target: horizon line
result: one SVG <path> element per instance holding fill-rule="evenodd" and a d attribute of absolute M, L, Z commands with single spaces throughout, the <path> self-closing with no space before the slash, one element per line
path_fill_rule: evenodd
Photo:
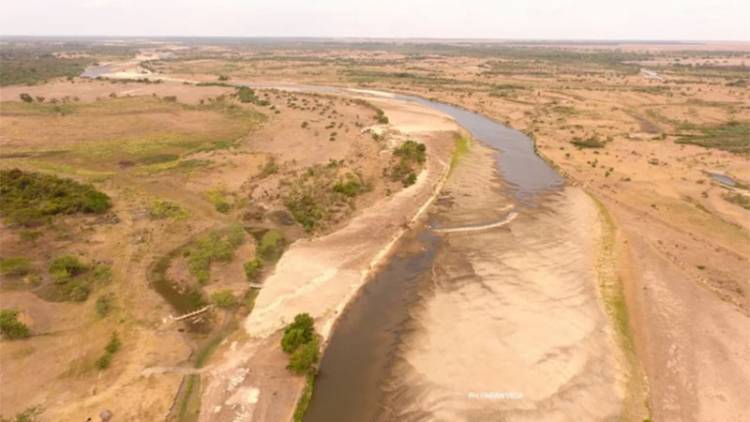
<path fill-rule="evenodd" d="M 426 36 L 404 37 L 356 36 L 276 35 L 271 36 L 261 35 L 116 35 L 100 34 L 96 35 L 28 34 L 0 34 L 0 39 L 13 38 L 94 38 L 105 39 L 109 38 L 181 39 L 189 38 L 208 39 L 261 39 L 272 40 L 276 39 L 283 40 L 324 40 L 387 41 L 463 41 L 486 42 L 606 42 L 613 43 L 617 42 L 644 43 L 725 43 L 750 43 L 750 39 L 743 40 L 739 39 L 711 39 L 629 38 L 519 38 L 481 37 L 436 37 Z"/>

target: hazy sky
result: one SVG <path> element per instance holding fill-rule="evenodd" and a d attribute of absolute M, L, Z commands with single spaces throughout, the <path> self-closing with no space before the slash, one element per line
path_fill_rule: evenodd
<path fill-rule="evenodd" d="M 452 38 L 591 39 L 750 40 L 750 0 L 462 0 L 135 0 L 0 0 L 0 35 L 157 35 L 226 36 L 419 37 Z"/>

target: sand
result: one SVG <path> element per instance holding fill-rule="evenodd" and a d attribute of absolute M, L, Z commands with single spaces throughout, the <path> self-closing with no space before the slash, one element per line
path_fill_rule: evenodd
<path fill-rule="evenodd" d="M 388 381 L 384 384 L 385 399 L 379 420 L 430 420 L 459 421 L 488 420 L 597 420 L 616 419 L 622 411 L 623 392 L 621 355 L 597 291 L 596 260 L 601 232 L 596 208 L 587 195 L 577 188 L 567 188 L 546 198 L 542 208 L 518 210 L 518 217 L 503 227 L 447 233 L 433 269 L 433 286 L 411 313 L 412 319 L 398 347 Z M 470 153 L 457 167 L 444 192 L 448 204 L 437 208 L 436 217 L 441 223 L 454 225 L 491 220 L 509 212 L 506 206 L 510 202 L 497 192 L 498 185 L 490 153 L 485 147 L 474 144 Z"/>

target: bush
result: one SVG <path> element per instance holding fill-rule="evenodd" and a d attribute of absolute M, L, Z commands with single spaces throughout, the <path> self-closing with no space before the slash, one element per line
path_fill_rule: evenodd
<path fill-rule="evenodd" d="M 577 138 L 571 141 L 571 144 L 579 148 L 601 148 L 605 146 L 605 143 L 600 140 L 597 136 L 593 136 L 586 139 L 581 139 Z"/>
<path fill-rule="evenodd" d="M 411 140 L 408 140 L 394 150 L 394 155 L 401 158 L 406 161 L 410 163 L 423 163 L 426 158 L 426 147 L 424 144 L 416 142 Z"/>
<path fill-rule="evenodd" d="M 311 232 L 326 215 L 325 211 L 318 202 L 318 198 L 315 197 L 312 192 L 306 191 L 299 191 L 290 196 L 285 202 L 286 206 L 291 213 L 294 219 L 303 226 L 305 230 Z"/>
<path fill-rule="evenodd" d="M 99 317 L 102 318 L 106 317 L 111 311 L 113 307 L 113 299 L 111 295 L 102 295 L 97 298 L 95 305 L 96 312 Z"/>
<path fill-rule="evenodd" d="M 314 329 L 314 321 L 310 315 L 306 313 L 295 315 L 295 321 L 285 327 L 284 333 L 281 344 L 283 350 L 287 353 L 292 353 L 300 346 L 313 340 L 315 334 Z"/>
<path fill-rule="evenodd" d="M 225 214 L 231 210 L 232 206 L 228 201 L 226 195 L 223 191 L 219 190 L 216 190 L 208 192 L 208 198 L 218 212 Z"/>
<path fill-rule="evenodd" d="M 245 103 L 251 103 L 255 104 L 259 106 L 266 106 L 270 104 L 270 102 L 266 100 L 260 99 L 256 94 L 254 90 L 245 86 L 237 88 L 236 94 L 240 102 Z"/>
<path fill-rule="evenodd" d="M 7 309 L 5 310 L 0 310 L 0 335 L 5 338 L 12 340 L 26 338 L 30 336 L 30 331 L 25 324 L 17 319 L 18 311 Z"/>
<path fill-rule="evenodd" d="M 289 363 L 287 367 L 289 369 L 296 374 L 300 375 L 314 371 L 315 364 L 319 361 L 319 348 L 317 339 L 313 338 L 312 340 L 300 346 L 291 354 Z"/>
<path fill-rule="evenodd" d="M 51 216 L 61 214 L 88 213 L 100 214 L 112 207 L 108 195 L 95 190 L 92 186 L 81 184 L 72 180 L 49 175 L 12 169 L 0 171 L 0 212 L 9 222 L 29 226 L 47 221 Z"/>
<path fill-rule="evenodd" d="M 222 309 L 232 309 L 238 305 L 238 300 L 233 294 L 231 290 L 225 289 L 213 293 L 211 297 L 211 301 L 218 307 Z"/>
<path fill-rule="evenodd" d="M 8 258 L 0 258 L 0 274 L 11 277 L 17 277 L 29 274 L 33 270 L 30 259 L 23 257 L 10 257 Z"/>
<path fill-rule="evenodd" d="M 248 261 L 244 264 L 244 270 L 247 281 L 254 281 L 258 277 L 263 266 L 262 260 L 255 258 L 255 259 Z"/>
<path fill-rule="evenodd" d="M 259 256 L 268 261 L 274 261 L 280 258 L 285 245 L 285 240 L 283 234 L 279 230 L 271 229 L 264 233 L 257 248 Z"/>
<path fill-rule="evenodd" d="M 20 95 L 19 93 L 19 98 L 23 101 L 27 103 L 29 103 L 33 102 L 33 97 L 30 95 L 26 93 L 21 93 Z"/>
<path fill-rule="evenodd" d="M 76 276 L 82 274 L 89 269 L 75 257 L 70 255 L 64 255 L 53 260 L 49 267 L 49 272 L 55 281 L 59 283 L 65 282 Z"/>
<path fill-rule="evenodd" d="M 150 218 L 155 219 L 178 218 L 182 218 L 187 216 L 187 212 L 177 205 L 171 202 L 162 200 L 155 200 L 151 205 L 148 211 Z"/>
<path fill-rule="evenodd" d="M 344 195 L 351 198 L 356 196 L 363 191 L 363 187 L 359 180 L 355 178 L 351 177 L 344 181 L 340 181 L 336 183 L 333 187 L 333 191 Z"/>
<path fill-rule="evenodd" d="M 113 332 L 109 342 L 105 347 L 105 351 L 103 355 L 96 361 L 96 366 L 101 370 L 107 369 L 110 366 L 115 354 L 121 349 L 122 344 L 117 333 L 118 332 Z"/>

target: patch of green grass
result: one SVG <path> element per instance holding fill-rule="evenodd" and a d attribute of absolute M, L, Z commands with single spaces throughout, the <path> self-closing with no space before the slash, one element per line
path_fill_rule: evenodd
<path fill-rule="evenodd" d="M 18 320 L 18 311 L 11 309 L 0 310 L 0 335 L 4 338 L 11 340 L 22 339 L 30 336 L 30 330 L 24 323 Z"/>
<path fill-rule="evenodd" d="M 451 159 L 449 170 L 449 174 L 452 173 L 459 161 L 468 154 L 470 146 L 470 141 L 468 138 L 461 136 L 457 136 L 454 141 L 454 150 Z"/>
<path fill-rule="evenodd" d="M 98 297 L 95 303 L 95 309 L 97 314 L 100 318 L 104 318 L 109 315 L 112 310 L 114 306 L 114 297 L 110 294 L 106 294 Z"/>
<path fill-rule="evenodd" d="M 366 188 L 359 178 L 352 174 L 348 174 L 345 179 L 337 182 L 333 187 L 333 191 L 342 194 L 347 197 L 351 198 L 355 197 L 364 191 Z"/>
<path fill-rule="evenodd" d="M 226 289 L 215 292 L 211 296 L 211 300 L 213 304 L 222 309 L 234 309 L 238 305 L 238 301 L 230 289 Z"/>
<path fill-rule="evenodd" d="M 254 259 L 247 261 L 243 266 L 244 271 L 245 275 L 247 281 L 251 282 L 256 280 L 262 271 L 263 263 L 260 259 L 254 257 Z"/>
<path fill-rule="evenodd" d="M 61 302 L 65 301 L 80 302 L 85 301 L 95 286 L 110 280 L 112 276 L 111 269 L 108 265 L 100 264 L 89 266 L 83 263 L 73 256 L 67 255 L 55 258 L 49 266 L 49 273 L 53 281 L 52 283 L 42 288 L 38 291 L 38 295 L 43 299 L 54 302 Z"/>
<path fill-rule="evenodd" d="M 223 232 L 213 232 L 195 240 L 185 251 L 189 271 L 201 285 L 208 282 L 210 277 L 210 267 L 213 262 L 226 262 L 231 260 L 234 255 L 235 250 L 241 245 L 244 240 L 245 234 L 243 229 L 240 225 L 235 225 Z"/>
<path fill-rule="evenodd" d="M 715 126 L 705 126 L 683 125 L 681 129 L 693 132 L 693 134 L 683 134 L 674 142 L 682 144 L 691 144 L 701 146 L 707 148 L 714 148 L 741 154 L 750 154 L 750 122 L 743 122 L 734 121 Z"/>
<path fill-rule="evenodd" d="M 110 340 L 105 347 L 104 353 L 96 362 L 96 366 L 101 370 L 107 369 L 110 365 L 115 355 L 122 348 L 122 343 L 117 333 L 118 332 L 113 332 L 110 338 Z"/>
<path fill-rule="evenodd" d="M 305 386 L 301 395 L 296 405 L 293 417 L 294 422 L 302 422 L 311 401 L 314 389 L 316 374 L 312 373 L 308 373 L 306 376 Z"/>
<path fill-rule="evenodd" d="M 232 209 L 232 205 L 229 201 L 226 193 L 222 190 L 218 189 L 207 192 L 207 196 L 209 200 L 214 206 L 217 211 L 224 214 L 228 213 Z"/>
<path fill-rule="evenodd" d="M 201 379 L 199 374 L 190 374 L 185 377 L 183 388 L 179 399 L 179 405 L 177 413 L 177 422 L 193 422 L 197 421 L 200 413 L 201 389 Z"/>
<path fill-rule="evenodd" d="M 26 275 L 33 271 L 33 267 L 31 261 L 25 257 L 9 257 L 5 258 L 0 258 L 0 275 L 11 277 L 18 277 Z"/>
<path fill-rule="evenodd" d="M 262 236 L 258 245 L 257 250 L 260 257 L 267 261 L 277 261 L 281 256 L 285 247 L 286 242 L 283 234 L 280 230 L 272 229 L 265 232 Z"/>
<path fill-rule="evenodd" d="M 92 186 L 81 184 L 72 180 L 44 174 L 13 169 L 0 171 L 0 213 L 8 222 L 25 226 L 29 226 L 49 221 L 54 215 L 65 214 L 85 213 L 100 214 L 106 212 L 111 206 L 110 198 L 105 194 L 96 190 Z"/>
<path fill-rule="evenodd" d="M 151 204 L 148 210 L 149 215 L 151 219 L 165 219 L 169 218 L 174 219 L 182 219 L 188 217 L 188 212 L 176 204 L 165 200 L 154 200 Z"/>

